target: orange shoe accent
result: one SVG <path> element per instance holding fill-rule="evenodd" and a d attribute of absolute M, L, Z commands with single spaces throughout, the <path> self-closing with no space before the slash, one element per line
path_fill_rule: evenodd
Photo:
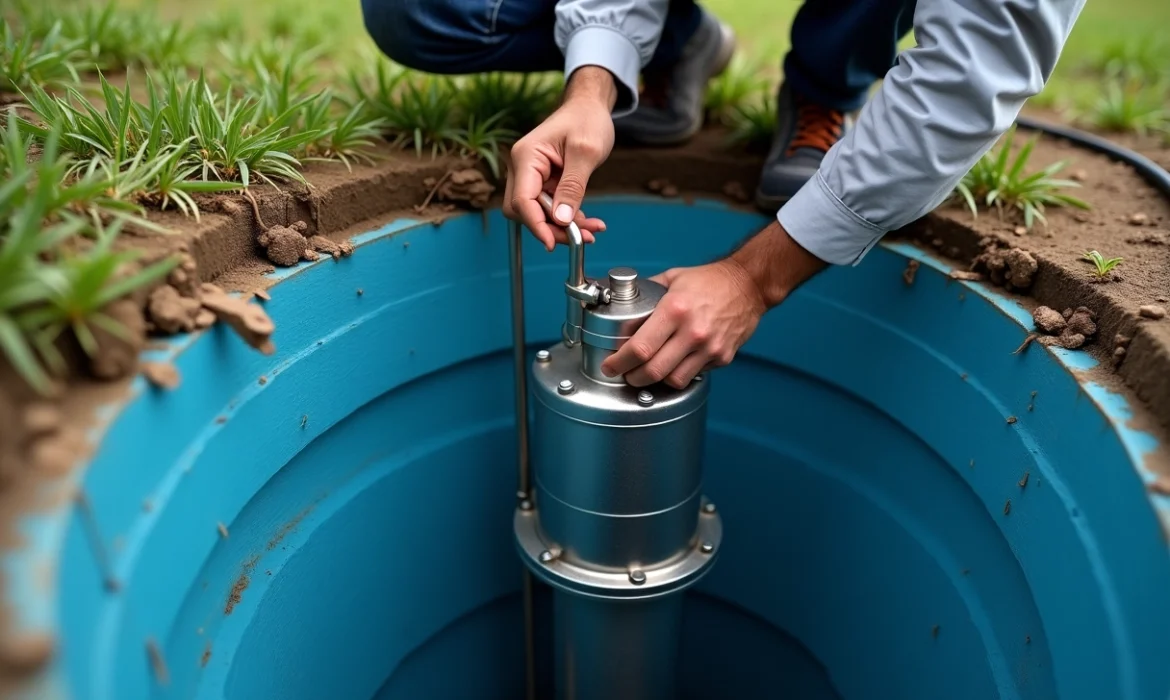
<path fill-rule="evenodd" d="M 844 112 L 819 105 L 796 95 L 797 113 L 797 123 L 794 137 L 787 150 L 788 157 L 792 157 L 799 148 L 811 148 L 826 153 L 844 134 L 845 116 Z"/>

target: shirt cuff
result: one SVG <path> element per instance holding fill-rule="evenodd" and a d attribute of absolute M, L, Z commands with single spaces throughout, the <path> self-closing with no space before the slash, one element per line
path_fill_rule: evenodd
<path fill-rule="evenodd" d="M 612 112 L 614 118 L 624 116 L 634 111 L 638 103 L 638 80 L 641 68 L 640 57 L 636 46 L 631 40 L 616 30 L 603 25 L 586 25 L 576 30 L 569 38 L 566 46 L 564 75 L 566 82 L 575 70 L 583 66 L 597 66 L 608 70 L 615 78 L 618 96 Z"/>
<path fill-rule="evenodd" d="M 792 239 L 813 255 L 827 263 L 837 265 L 857 265 L 885 234 L 882 229 L 853 212 L 832 192 L 818 171 L 777 213 L 777 219 Z"/>

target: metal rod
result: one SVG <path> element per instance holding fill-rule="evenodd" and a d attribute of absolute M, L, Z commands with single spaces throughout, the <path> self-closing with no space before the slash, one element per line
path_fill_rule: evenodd
<path fill-rule="evenodd" d="M 518 464 L 518 479 L 517 496 L 519 507 L 531 506 L 527 371 L 523 286 L 522 243 L 523 230 L 519 221 L 511 221 L 509 225 L 509 248 L 510 268 L 516 425 Z M 525 633 L 526 699 L 532 700 L 536 699 L 534 608 L 534 590 L 533 573 L 525 566 L 523 574 L 523 605 Z"/>

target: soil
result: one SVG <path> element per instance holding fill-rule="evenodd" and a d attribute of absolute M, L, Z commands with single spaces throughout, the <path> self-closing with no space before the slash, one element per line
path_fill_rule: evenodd
<path fill-rule="evenodd" d="M 197 196 L 202 214 L 198 222 L 171 211 L 151 213 L 152 219 L 177 231 L 170 237 L 131 231 L 118 242 L 147 250 L 142 265 L 177 253 L 183 260 L 164 282 L 106 310 L 132 327 L 131 341 L 102 337 L 97 358 L 90 363 L 75 351 L 72 375 L 60 379 L 60 391 L 50 399 L 36 398 L 0 360 L 0 534 L 7 546 L 21 546 L 11 527 L 21 513 L 48 505 L 36 487 L 81 465 L 93 446 L 85 439 L 99 408 L 128 396 L 129 380 L 140 370 L 160 390 L 178 385 L 173 366 L 135 365 L 138 352 L 155 338 L 224 322 L 260 352 L 271 353 L 274 325 L 262 307 L 271 281 L 263 276 L 275 267 L 322 255 L 355 255 L 347 238 L 396 217 L 438 222 L 456 212 L 498 205 L 502 191 L 483 167 L 456 157 L 423 158 L 383 145 L 375 165 L 309 164 L 304 173 L 313 186 L 254 186 L 255 202 L 236 195 Z M 1037 144 L 1030 162 L 1035 169 L 1064 158 L 1073 160 L 1065 171 L 1083 182 L 1077 195 L 1091 203 L 1092 210 L 1048 209 L 1048 225 L 1026 232 L 1015 218 L 984 212 L 976 218 L 958 204 L 948 205 L 888 237 L 914 241 L 960 268 L 955 278 L 986 278 L 1038 311 L 1034 341 L 1002 351 L 1043 352 L 1050 342 L 1090 353 L 1101 362 L 1084 377 L 1136 397 L 1133 426 L 1158 433 L 1163 445 L 1170 445 L 1170 320 L 1149 306 L 1170 307 L 1170 205 L 1126 166 L 1047 137 Z M 761 155 L 728 146 L 725 132 L 707 128 L 685 147 L 654 149 L 618 148 L 590 181 L 590 193 L 649 191 L 667 198 L 724 197 L 733 206 L 746 208 L 762 163 Z M 0 632 L 0 669 L 25 666 L 32 647 Z M 1095 280 L 1082 254 L 1091 248 L 1124 261 L 1105 282 Z M 245 563 L 226 600 L 223 613 L 230 614 L 250 582 L 254 561 Z M 1170 479 L 1170 453 L 1166 449 L 1148 458 L 1148 467 Z M 1170 150 L 1142 142 L 1148 156 L 1170 165 Z M 912 286 L 919 267 L 909 264 L 902 276 Z"/>

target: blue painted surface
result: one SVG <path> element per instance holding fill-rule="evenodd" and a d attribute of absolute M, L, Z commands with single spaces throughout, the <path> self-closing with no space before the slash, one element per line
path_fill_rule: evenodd
<path fill-rule="evenodd" d="M 511 546 L 514 471 L 506 226 L 495 214 L 462 216 L 437 227 L 403 222 L 360 237 L 357 255 L 286 270 L 266 307 L 277 323 L 275 356 L 260 356 L 223 328 L 175 340 L 170 350 L 184 383 L 168 394 L 136 384 L 136 399 L 110 414 L 104 440 L 79 481 L 95 514 L 92 539 L 75 507 L 28 519 L 32 545 L 3 563 L 23 626 L 59 630 L 63 652 L 32 696 L 89 700 L 306 698 L 521 698 L 520 565 Z M 681 668 L 688 697 L 958 699 L 1164 700 L 1170 690 L 1170 558 L 1159 518 L 1168 504 L 1146 494 L 1141 459 L 1156 443 L 1128 428 L 1124 400 L 1075 379 L 1085 355 L 1034 347 L 1018 356 L 1027 311 L 977 284 L 949 281 L 943 267 L 909 246 L 883 245 L 860 267 L 826 272 L 769 315 L 733 365 L 713 375 L 707 483 L 727 528 L 721 561 L 690 598 Z M 624 196 L 591 205 L 610 229 L 588 252 L 589 275 L 626 263 L 646 273 L 708 261 L 757 228 L 763 219 L 707 202 L 691 206 Z M 526 305 L 532 352 L 555 341 L 563 311 L 564 250 L 549 255 L 526 239 Z M 47 592 L 31 584 L 31 563 L 46 561 L 58 568 L 57 587 Z M 148 637 L 163 650 L 170 683 L 160 684 L 145 652 Z M 108 553 L 118 591 L 104 589 L 94 542 Z M 908 256 L 924 262 L 912 287 L 900 279 Z"/>

